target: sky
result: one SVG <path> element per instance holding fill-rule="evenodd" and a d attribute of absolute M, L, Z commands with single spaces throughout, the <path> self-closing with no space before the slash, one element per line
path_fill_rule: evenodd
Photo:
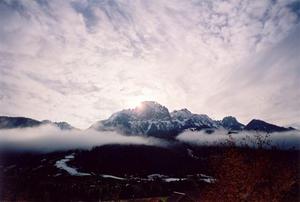
<path fill-rule="evenodd" d="M 172 110 L 186 108 L 195 113 L 205 114 L 215 119 L 221 119 L 225 116 L 234 115 L 244 124 L 255 118 L 281 125 L 300 126 L 300 0 L 234 0 L 230 1 L 188 0 L 71 0 L 18 0 L 1 0 L 0 8 L 0 115 L 24 116 L 41 120 L 66 121 L 79 128 L 87 128 L 96 121 L 108 118 L 114 112 L 128 108 L 134 108 L 140 101 L 153 100 L 158 102 Z"/>

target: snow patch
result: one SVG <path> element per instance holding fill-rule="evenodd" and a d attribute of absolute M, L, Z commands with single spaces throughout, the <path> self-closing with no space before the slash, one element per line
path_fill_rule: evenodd
<path fill-rule="evenodd" d="M 88 176 L 92 175 L 88 173 L 78 172 L 76 168 L 73 168 L 67 165 L 67 161 L 68 162 L 73 159 L 74 159 L 74 154 L 69 155 L 65 156 L 66 157 L 60 160 L 56 161 L 55 166 L 60 169 L 64 170 L 70 174 L 70 175 L 75 176 Z"/>
<path fill-rule="evenodd" d="M 114 179 L 119 180 L 127 180 L 124 178 L 111 175 L 102 174 L 101 177 L 106 178 Z"/>
<path fill-rule="evenodd" d="M 163 179 L 165 182 L 174 182 L 187 180 L 187 178 L 167 178 Z"/>
<path fill-rule="evenodd" d="M 208 183 L 215 183 L 216 181 L 216 179 L 210 176 L 202 174 L 197 175 L 201 178 L 200 180 L 205 182 Z"/>

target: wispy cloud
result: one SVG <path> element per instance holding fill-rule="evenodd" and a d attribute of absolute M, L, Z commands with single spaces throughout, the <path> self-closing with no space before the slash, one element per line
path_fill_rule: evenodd
<path fill-rule="evenodd" d="M 294 99 L 299 93 L 299 57 L 294 57 L 299 47 L 298 38 L 292 37 L 299 34 L 299 11 L 297 1 L 274 1 L 270 0 L 244 1 L 149 1 L 145 0 L 131 1 L 116 1 L 112 0 L 86 1 L 75 0 L 63 1 L 55 0 L 23 1 L 5 0 L 0 3 L 0 96 L 0 113 L 8 115 L 23 115 L 39 119 L 65 120 L 79 127 L 87 127 L 96 120 L 105 118 L 113 112 L 133 105 L 137 100 L 152 99 L 173 108 L 186 107 L 195 112 L 208 114 L 218 118 L 228 113 L 241 117 L 243 122 L 248 121 L 253 115 L 277 122 L 286 124 L 299 122 L 299 101 Z M 279 55 L 275 59 L 269 55 Z M 268 75 L 262 79 L 260 75 Z"/>

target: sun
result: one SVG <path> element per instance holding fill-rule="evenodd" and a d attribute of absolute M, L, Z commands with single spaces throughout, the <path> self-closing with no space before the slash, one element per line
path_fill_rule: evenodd
<path fill-rule="evenodd" d="M 138 99 L 140 100 L 135 100 L 131 101 L 131 102 L 129 107 L 132 108 L 140 108 L 142 106 L 142 102 L 145 100 L 142 100 Z"/>
<path fill-rule="evenodd" d="M 129 108 L 133 109 L 136 108 L 141 108 L 142 106 L 142 102 L 145 101 L 153 100 L 153 97 L 148 95 L 149 96 L 143 95 L 139 95 L 141 96 L 135 96 L 128 99 L 128 104 L 127 104 Z"/>

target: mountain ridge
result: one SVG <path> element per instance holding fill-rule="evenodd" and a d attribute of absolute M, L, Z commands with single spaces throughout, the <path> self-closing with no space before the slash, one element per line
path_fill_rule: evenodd
<path fill-rule="evenodd" d="M 76 128 L 72 126 L 69 123 L 65 122 L 53 122 L 49 120 L 44 120 L 40 121 L 30 118 L 18 116 L 14 117 L 6 116 L 0 116 L 0 129 L 10 129 L 19 128 L 36 127 L 44 125 L 51 125 L 57 127 L 62 130 L 71 130 Z"/>
<path fill-rule="evenodd" d="M 287 128 L 279 126 L 257 119 L 252 119 L 249 123 L 245 125 L 241 123 L 233 116 L 227 116 L 220 120 L 214 120 L 205 114 L 195 114 L 185 108 L 169 112 L 168 108 L 154 101 L 143 101 L 140 106 L 133 109 L 125 109 L 114 113 L 107 119 L 101 120 L 91 125 L 88 129 L 94 129 L 100 131 L 116 131 L 123 134 L 130 135 L 143 135 L 164 138 L 174 137 L 175 136 L 186 130 L 198 131 L 203 130 L 208 133 L 212 133 L 218 129 L 223 129 L 228 131 L 228 133 L 236 133 L 243 130 L 250 131 L 258 131 L 270 133 L 275 132 L 282 132 L 296 129 L 291 127 Z M 66 122 L 54 122 L 47 120 L 39 121 L 34 119 L 23 117 L 18 117 L 0 116 L 0 129 L 24 128 L 29 127 L 35 127 L 48 124 L 57 127 L 62 130 L 68 130 L 77 129 Z"/>
<path fill-rule="evenodd" d="M 274 124 L 268 123 L 262 120 L 257 119 L 253 119 L 245 126 L 245 130 L 263 131 L 266 132 L 270 133 L 275 132 L 283 132 L 291 130 L 293 130 L 295 129 L 291 127 L 287 128 L 280 126 L 278 126 Z"/>
<path fill-rule="evenodd" d="M 253 122 L 253 120 L 246 125 L 242 124 L 234 116 L 227 116 L 220 120 L 214 120 L 205 114 L 194 114 L 185 108 L 169 112 L 167 108 L 154 101 L 143 101 L 140 107 L 120 111 L 115 113 L 107 119 L 99 121 L 92 125 L 91 128 L 101 131 L 117 131 L 129 135 L 136 134 L 160 137 L 170 137 L 175 136 L 187 129 L 192 130 L 204 130 L 208 133 L 212 133 L 217 129 L 223 129 L 228 130 L 229 133 L 245 130 L 249 131 L 274 132 L 282 132 L 294 129 L 292 128 L 286 128 L 274 125 L 263 121 L 255 122 L 249 126 L 249 123 Z"/>

